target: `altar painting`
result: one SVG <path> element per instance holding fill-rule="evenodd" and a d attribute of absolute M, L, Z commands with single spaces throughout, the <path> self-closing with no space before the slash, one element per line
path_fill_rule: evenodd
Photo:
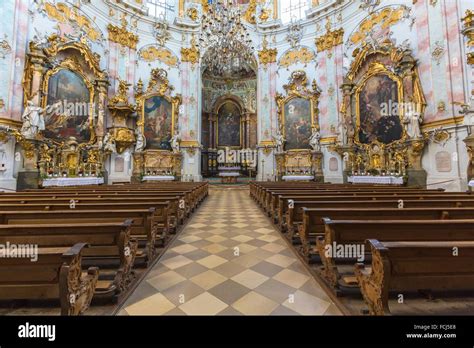
<path fill-rule="evenodd" d="M 376 141 L 380 142 L 384 144 L 389 144 L 402 138 L 403 130 L 400 117 L 399 112 L 392 112 L 392 105 L 398 105 L 399 100 L 398 83 L 386 75 L 378 75 L 370 77 L 362 88 L 358 97 L 359 105 L 359 123 L 358 138 L 360 143 L 365 144 L 370 144 Z"/>
<path fill-rule="evenodd" d="M 231 102 L 227 102 L 219 108 L 218 115 L 218 141 L 217 143 L 219 147 L 241 147 L 241 131 L 240 122 L 241 118 L 240 111 L 237 105 Z"/>
<path fill-rule="evenodd" d="M 73 137 L 80 143 L 88 142 L 91 136 L 90 127 L 90 107 L 91 93 L 81 76 L 74 72 L 66 69 L 59 71 L 50 77 L 48 82 L 47 111 L 45 114 L 45 131 L 42 133 L 48 138 L 60 141 Z"/>
<path fill-rule="evenodd" d="M 146 138 L 148 149 L 152 149 L 171 150 L 170 141 L 173 135 L 173 108 L 171 103 L 167 99 L 160 96 L 153 96 L 145 100 L 144 113 L 144 134 Z"/>
<path fill-rule="evenodd" d="M 312 133 L 311 101 L 303 98 L 293 98 L 284 105 L 284 133 L 286 142 L 285 145 L 285 150 L 302 149 L 310 149 L 309 140 Z"/>

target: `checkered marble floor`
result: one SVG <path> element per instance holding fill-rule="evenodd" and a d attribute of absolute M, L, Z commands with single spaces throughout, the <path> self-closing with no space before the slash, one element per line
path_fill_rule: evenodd
<path fill-rule="evenodd" d="M 179 236 L 120 309 L 119 315 L 340 315 L 341 313 L 295 255 L 268 219 L 250 198 L 247 189 L 229 188 L 212 188 L 208 198 L 193 216 Z"/>

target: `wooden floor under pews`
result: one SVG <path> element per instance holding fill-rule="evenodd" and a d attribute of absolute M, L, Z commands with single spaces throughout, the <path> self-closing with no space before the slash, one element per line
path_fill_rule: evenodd
<path fill-rule="evenodd" d="M 255 182 L 250 184 L 250 195 L 298 253 L 301 259 L 343 312 L 348 315 L 427 315 L 474 314 L 474 195 L 469 192 L 454 193 L 416 188 L 363 185 L 321 184 L 297 182 L 289 183 Z"/>
<path fill-rule="evenodd" d="M 0 257 L 0 315 L 79 315 L 109 315 L 114 313 L 123 299 L 129 296 L 149 267 L 154 264 L 188 219 L 208 195 L 208 183 L 159 183 L 161 184 L 95 186 L 87 187 L 53 188 L 14 193 L 0 193 L 0 245 L 9 247 L 9 257 L 14 249 L 37 246 L 35 263 L 24 258 Z"/>

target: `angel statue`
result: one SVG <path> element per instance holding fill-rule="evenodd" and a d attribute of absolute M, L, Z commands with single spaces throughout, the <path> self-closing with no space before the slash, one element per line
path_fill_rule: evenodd
<path fill-rule="evenodd" d="M 277 153 L 281 153 L 285 151 L 284 150 L 285 139 L 283 135 L 279 129 L 276 136 L 274 136 L 274 138 L 276 145 L 276 149 Z"/>
<path fill-rule="evenodd" d="M 113 136 L 108 132 L 105 136 L 103 140 L 103 150 L 106 152 L 115 153 L 117 152 L 115 140 Z"/>
<path fill-rule="evenodd" d="M 136 139 L 136 141 L 135 152 L 143 152 L 146 146 L 146 139 L 140 127 L 137 127 L 135 131 Z"/>
<path fill-rule="evenodd" d="M 420 112 L 414 109 L 409 109 L 411 110 L 408 110 L 404 120 L 404 122 L 406 126 L 406 132 L 410 139 L 417 139 L 422 138 L 422 135 L 420 127 L 422 120 Z"/>
<path fill-rule="evenodd" d="M 309 143 L 313 150 L 318 152 L 321 151 L 321 145 L 320 143 L 321 135 L 318 129 L 316 128 L 314 128 L 313 132 L 309 140 Z"/>
<path fill-rule="evenodd" d="M 32 101 L 28 101 L 22 117 L 23 124 L 21 129 L 21 133 L 25 138 L 30 139 L 35 139 L 39 131 L 45 130 L 45 123 L 43 115 L 46 110 L 40 107 L 36 106 Z"/>
<path fill-rule="evenodd" d="M 172 149 L 174 153 L 178 153 L 180 150 L 180 133 L 177 131 L 173 136 L 170 141 L 170 144 Z"/>

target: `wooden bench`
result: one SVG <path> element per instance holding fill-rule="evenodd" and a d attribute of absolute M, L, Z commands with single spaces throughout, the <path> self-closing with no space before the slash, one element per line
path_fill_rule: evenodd
<path fill-rule="evenodd" d="M 34 203 L 28 203 L 24 201 L 12 201 L 8 203 L 0 202 L 0 211 L 21 211 L 44 210 L 56 211 L 59 210 L 96 210 L 94 209 L 106 210 L 148 209 L 151 208 L 155 209 L 153 216 L 153 222 L 157 229 L 157 235 L 161 234 L 174 233 L 177 227 L 177 220 L 175 216 L 169 213 L 170 205 L 168 201 L 163 202 L 143 201 L 134 201 L 130 202 L 118 200 L 115 200 L 111 203 L 107 201 L 93 200 L 94 201 L 75 200 L 67 201 L 60 200 L 58 201 L 37 201 Z"/>
<path fill-rule="evenodd" d="M 61 315 L 78 315 L 83 313 L 89 308 L 98 279 L 98 268 L 90 267 L 85 275 L 82 271 L 81 264 L 83 250 L 88 246 L 84 243 L 78 243 L 70 247 L 37 248 L 34 262 L 28 257 L 9 257 L 3 254 L 0 258 L 0 300 L 39 300 L 52 299 L 59 300 L 61 307 Z M 21 248 L 32 247 L 25 244 L 16 246 Z"/>
<path fill-rule="evenodd" d="M 370 220 L 332 220 L 326 217 L 324 220 L 325 228 L 324 235 L 317 238 L 316 243 L 316 247 L 324 267 L 322 275 L 328 282 L 332 286 L 336 288 L 339 284 L 341 277 L 337 267 L 336 261 L 338 258 L 332 256 L 326 251 L 336 245 L 342 247 L 347 246 L 353 249 L 365 244 L 367 239 L 376 239 L 384 242 L 395 241 L 474 241 L 474 220 L 419 220 L 413 221 L 391 220 L 378 221 Z"/>
<path fill-rule="evenodd" d="M 129 219 L 122 223 L 91 223 L 71 224 L 23 225 L 0 225 L 0 244 L 10 243 L 15 244 L 33 244 L 43 248 L 68 247 L 77 243 L 86 243 L 90 246 L 83 250 L 82 264 L 88 266 L 97 266 L 101 269 L 100 277 L 95 290 L 95 296 L 110 298 L 122 293 L 129 286 L 133 279 L 132 267 L 137 250 L 137 241 L 129 237 L 132 223 Z"/>
<path fill-rule="evenodd" d="M 75 209 L 51 211 L 38 210 L 34 211 L 13 211 L 5 212 L 0 211 L 0 224 L 9 225 L 34 224 L 45 225 L 59 221 L 63 224 L 100 223 L 121 223 L 127 219 L 132 221 L 131 230 L 131 236 L 137 239 L 139 247 L 135 259 L 135 265 L 143 265 L 147 266 L 152 262 L 156 255 L 156 246 L 158 242 L 164 243 L 165 234 L 157 235 L 158 228 L 153 219 L 155 208 L 149 208 L 145 209 L 109 210 L 100 209 L 94 210 L 75 210 Z"/>
<path fill-rule="evenodd" d="M 308 260 L 312 257 L 313 249 L 312 245 L 315 244 L 316 237 L 324 235 L 325 229 L 324 217 L 333 220 L 408 220 L 438 220 L 447 219 L 462 220 L 474 218 L 474 208 L 451 208 L 447 207 L 437 208 L 428 207 L 420 208 L 406 208 L 402 209 L 394 208 L 381 208 L 374 204 L 374 206 L 369 208 L 361 208 L 355 205 L 349 209 L 345 208 L 302 208 L 303 214 L 303 223 L 299 225 L 298 237 L 301 242 L 301 247 L 303 254 Z"/>
<path fill-rule="evenodd" d="M 288 232 L 293 233 L 297 224 L 302 222 L 302 207 L 314 208 L 345 207 L 349 208 L 356 207 L 371 207 L 398 208 L 402 199 L 402 206 L 407 208 L 418 207 L 462 207 L 460 206 L 470 207 L 474 206 L 474 196 L 450 196 L 447 192 L 442 199 L 434 199 L 430 196 L 415 196 L 415 200 L 410 197 L 396 197 L 390 196 L 364 197 L 339 196 L 318 198 L 312 197 L 299 197 L 294 199 L 289 199 L 288 196 L 281 196 L 280 200 L 278 213 L 279 217 L 279 226 L 282 232 Z"/>
<path fill-rule="evenodd" d="M 366 269 L 364 265 L 359 263 L 355 268 L 355 273 L 364 299 L 368 306 L 370 315 L 381 315 L 390 314 L 388 301 L 390 291 L 402 292 L 424 290 L 467 290 L 474 291 L 474 242 L 470 241 L 384 242 L 372 239 L 367 240 L 371 250 L 372 260 L 370 270 Z M 457 255 L 453 254 L 456 247 Z"/>

